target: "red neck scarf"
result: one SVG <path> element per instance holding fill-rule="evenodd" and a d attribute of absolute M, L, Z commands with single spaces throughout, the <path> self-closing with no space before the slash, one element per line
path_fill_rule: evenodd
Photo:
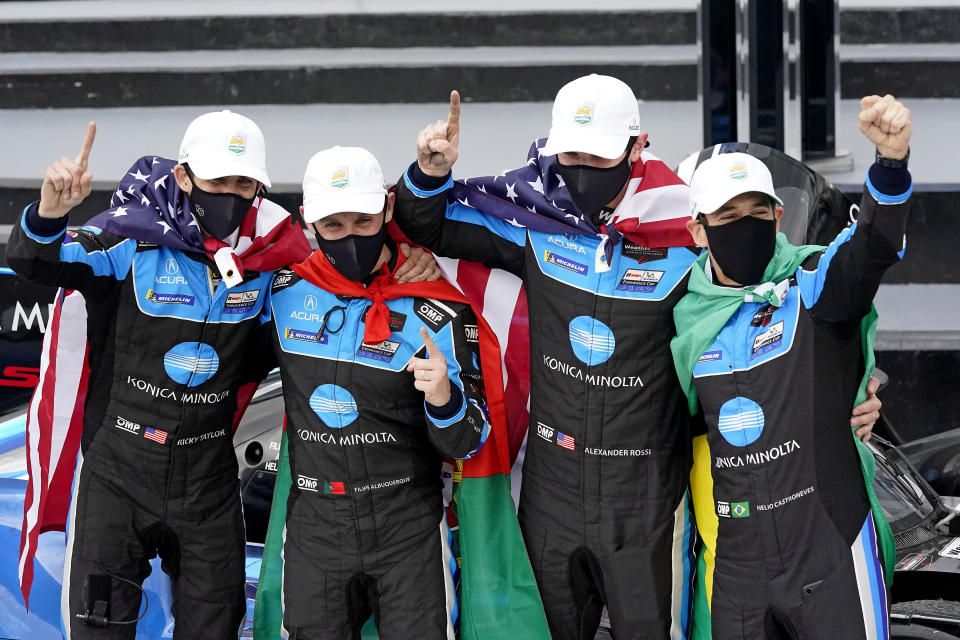
<path fill-rule="evenodd" d="M 381 267 L 380 271 L 368 286 L 344 277 L 331 265 L 320 250 L 313 252 L 305 261 L 290 266 L 292 270 L 304 279 L 318 287 L 335 294 L 369 299 L 373 303 L 365 317 L 364 344 L 378 344 L 390 337 L 389 310 L 385 301 L 405 297 L 426 297 L 468 303 L 465 297 L 445 280 L 409 283 L 397 283 L 393 275 L 406 259 L 402 254 L 395 250 L 397 259 L 392 271 L 385 262 Z"/>

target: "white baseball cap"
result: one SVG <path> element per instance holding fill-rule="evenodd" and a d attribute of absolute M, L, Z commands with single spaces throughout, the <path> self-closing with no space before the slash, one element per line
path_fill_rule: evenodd
<path fill-rule="evenodd" d="M 731 199 L 744 193 L 757 192 L 770 196 L 778 204 L 782 206 L 782 201 L 775 192 L 770 171 L 762 161 L 749 154 L 739 153 L 723 153 L 706 160 L 696 168 L 690 180 L 689 194 L 691 211 L 691 217 L 695 218 L 701 213 L 709 214 L 715 212 Z"/>
<path fill-rule="evenodd" d="M 179 163 L 188 163 L 193 174 L 202 179 L 214 179 L 233 175 L 251 178 L 270 188 L 271 184 L 265 168 L 265 143 L 263 135 L 258 126 L 249 118 L 227 110 L 204 114 L 193 120 L 188 127 L 181 143 L 178 159 Z"/>
<path fill-rule="evenodd" d="M 606 158 L 618 158 L 625 150 L 629 138 L 640 134 L 638 102 L 629 86 L 617 78 L 602 75 L 592 74 L 578 78 L 561 88 L 554 101 L 551 126 L 548 139 L 542 150 L 543 155 L 553 155 L 563 152 L 583 152 Z"/>
<path fill-rule="evenodd" d="M 383 211 L 387 191 L 385 187 L 383 173 L 379 163 L 371 152 L 363 148 L 336 146 L 316 153 L 308 162 L 303 181 L 304 222 L 310 223 L 336 213 L 347 212 L 374 214 Z"/>

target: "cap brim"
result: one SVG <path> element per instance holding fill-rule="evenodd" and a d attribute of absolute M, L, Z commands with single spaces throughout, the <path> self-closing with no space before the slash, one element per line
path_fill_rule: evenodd
<path fill-rule="evenodd" d="M 194 175 L 202 179 L 211 180 L 233 175 L 247 177 L 258 181 L 268 188 L 272 186 L 270 180 L 265 171 L 245 162 L 231 159 L 231 162 L 223 162 L 196 160 L 186 160 Z"/>
<path fill-rule="evenodd" d="M 629 135 L 604 135 L 583 131 L 566 130 L 555 132 L 551 130 L 547 142 L 540 152 L 544 155 L 555 155 L 562 152 L 574 152 L 587 153 L 601 157 L 611 159 L 617 158 L 623 154 L 630 137 Z"/>
<path fill-rule="evenodd" d="M 718 193 L 714 191 L 711 196 L 702 201 L 697 203 L 697 210 L 691 212 L 691 217 L 696 218 L 701 213 L 706 214 L 710 214 L 714 213 L 730 200 L 746 193 L 750 193 L 754 192 L 763 194 L 773 198 L 778 205 L 782 206 L 783 202 L 776 194 L 763 189 L 759 189 L 752 186 L 748 188 L 738 191 L 731 191 L 724 193 Z"/>
<path fill-rule="evenodd" d="M 382 193 L 374 193 L 360 194 L 356 193 L 326 194 L 321 198 L 304 202 L 304 210 L 303 215 L 304 221 L 308 223 L 316 221 L 337 213 L 358 213 L 373 214 L 380 213 L 384 208 L 386 192 Z"/>

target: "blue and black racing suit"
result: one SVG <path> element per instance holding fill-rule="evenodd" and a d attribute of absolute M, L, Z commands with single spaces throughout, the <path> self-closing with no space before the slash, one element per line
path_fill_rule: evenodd
<path fill-rule="evenodd" d="M 242 283 L 228 290 L 213 261 L 202 254 L 187 253 L 85 226 L 70 240 L 66 238 L 67 219 L 40 219 L 34 202 L 15 225 L 6 251 L 10 266 L 27 280 L 81 291 L 86 302 L 89 378 L 83 416 L 83 430 L 68 532 L 64 583 L 64 620 L 71 638 L 134 638 L 135 624 L 114 624 L 103 630 L 81 624 L 76 616 L 85 612 L 85 600 L 109 600 L 108 618 L 118 622 L 137 619 L 141 605 L 139 585 L 150 573 L 149 559 L 161 555 L 163 569 L 172 577 L 175 638 L 234 638 L 245 616 L 245 544 L 236 459 L 231 439 L 239 387 L 258 366 L 248 362 L 248 342 L 254 338 L 272 273 L 246 272 Z M 131 582 L 105 577 L 111 574 Z"/>
<path fill-rule="evenodd" d="M 911 183 L 908 170 L 872 166 L 856 223 L 841 232 L 825 251 L 811 255 L 791 277 L 785 298 L 778 308 L 762 302 L 744 302 L 695 364 L 693 379 L 705 417 L 710 454 L 709 469 L 718 524 L 711 601 L 713 640 L 840 638 L 846 640 L 887 639 L 887 602 L 873 519 L 855 443 L 848 426 L 851 407 L 864 372 L 861 327 L 885 270 L 903 256 Z"/>
<path fill-rule="evenodd" d="M 261 344 L 270 344 L 280 365 L 285 401 L 292 485 L 288 502 L 284 551 L 284 625 L 293 640 L 359 640 L 362 626 L 372 612 L 381 638 L 453 639 L 458 616 L 454 580 L 458 571 L 442 503 L 441 458 L 467 459 L 480 449 L 489 431 L 480 368 L 478 336 L 475 315 L 467 304 L 415 296 L 387 300 L 391 337 L 377 344 L 364 344 L 365 323 L 371 299 L 339 295 L 319 287 L 290 270 L 278 270 L 264 314 Z M 428 405 L 406 367 L 412 356 L 427 357 L 419 330 L 425 327 L 447 360 L 452 396 L 444 407 Z M 395 246 L 390 271 L 398 266 Z"/>
<path fill-rule="evenodd" d="M 511 272 L 522 279 L 528 299 L 530 348 L 530 421 L 518 517 L 554 639 L 593 638 L 605 604 L 616 638 L 666 639 L 682 637 L 686 634 L 693 537 L 686 496 L 690 463 L 690 433 L 685 401 L 672 365 L 669 343 L 675 335 L 671 310 L 685 292 L 688 273 L 697 253 L 689 248 L 642 247 L 623 240 L 615 249 L 607 271 L 599 272 L 593 264 L 600 236 L 551 234 L 527 230 L 447 198 L 453 180 L 425 177 L 414 162 L 397 185 L 396 221 L 409 238 L 442 256 L 470 259 Z"/>

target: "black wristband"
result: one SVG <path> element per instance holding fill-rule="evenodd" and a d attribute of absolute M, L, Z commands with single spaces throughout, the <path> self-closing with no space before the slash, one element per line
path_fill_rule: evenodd
<path fill-rule="evenodd" d="M 875 161 L 878 165 L 894 169 L 906 167 L 910 156 L 909 146 L 906 155 L 900 159 L 895 159 L 887 158 L 881 155 L 878 149 L 875 154 Z"/>

